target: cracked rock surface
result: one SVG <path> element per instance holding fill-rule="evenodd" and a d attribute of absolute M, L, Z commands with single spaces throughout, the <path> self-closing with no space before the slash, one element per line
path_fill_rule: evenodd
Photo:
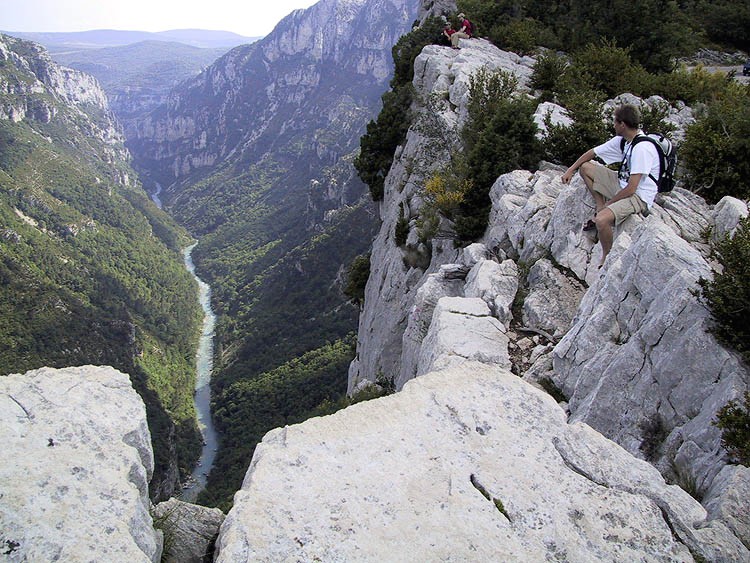
<path fill-rule="evenodd" d="M 148 482 L 153 472 L 153 456 L 144 403 L 132 387 L 128 376 L 110 367 L 83 366 L 63 369 L 44 368 L 0 378 L 0 434 L 3 438 L 3 460 L 0 464 L 0 531 L 5 561 L 159 561 L 162 547 L 161 535 L 154 530 L 149 512 Z"/>
<path fill-rule="evenodd" d="M 748 551 L 722 523 L 706 521 L 706 510 L 679 487 L 667 485 L 657 470 L 581 423 L 568 424 L 564 412 L 549 396 L 500 367 L 467 361 L 408 381 L 401 393 L 356 405 L 335 414 L 270 432 L 257 448 L 251 468 L 219 535 L 219 563 L 253 560 L 284 561 L 691 561 L 698 557 L 713 561 L 747 561 Z"/>

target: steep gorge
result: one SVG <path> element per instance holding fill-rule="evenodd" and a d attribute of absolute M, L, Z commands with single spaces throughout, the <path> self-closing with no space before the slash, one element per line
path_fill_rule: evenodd
<path fill-rule="evenodd" d="M 0 245 L 0 374 L 5 375 L 45 366 L 62 367 L 86 364 L 109 365 L 129 374 L 146 404 L 157 459 L 150 491 L 154 499 L 170 497 L 198 455 L 199 445 L 192 398 L 193 356 L 199 318 L 194 285 L 181 263 L 180 249 L 190 238 L 171 218 L 153 206 L 134 177 L 123 135 L 107 104 L 105 94 L 92 77 L 55 64 L 39 44 L 0 35 Z"/>
<path fill-rule="evenodd" d="M 391 48 L 414 21 L 419 3 L 402 0 L 325 0 L 304 11 L 294 12 L 280 22 L 270 35 L 256 43 L 235 48 L 194 79 L 173 90 L 168 102 L 140 121 L 136 137 L 128 140 L 136 168 L 148 185 L 160 184 L 163 206 L 200 241 L 193 254 L 199 275 L 211 285 L 218 318 L 213 386 L 217 424 L 223 435 L 215 472 L 208 485 L 222 491 L 203 501 L 227 505 L 262 434 L 277 424 L 300 419 L 324 401 L 335 401 L 346 393 L 346 365 L 353 352 L 344 339 L 355 330 L 358 310 L 343 294 L 348 266 L 357 255 L 366 253 L 377 225 L 374 207 L 351 165 L 366 123 L 375 116 L 392 71 Z M 260 385 L 281 395 L 279 413 L 253 407 L 254 388 Z M 311 393 L 273 379 L 288 371 L 298 374 L 310 369 L 318 373 L 304 385 Z M 303 360 L 304 368 L 288 363 L 307 354 L 328 357 L 329 368 L 322 372 Z M 248 421 L 246 412 L 261 413 Z M 260 377 L 275 370 L 276 376 Z"/>

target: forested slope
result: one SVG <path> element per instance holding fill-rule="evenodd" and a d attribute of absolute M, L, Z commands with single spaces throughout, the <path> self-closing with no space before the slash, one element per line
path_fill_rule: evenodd
<path fill-rule="evenodd" d="M 38 45 L 0 35 L 0 81 L 3 93 L 0 99 L 0 374 L 7 375 L 45 366 L 61 367 L 85 364 L 110 365 L 129 374 L 146 404 L 157 463 L 151 496 L 168 496 L 178 483 L 177 468 L 188 472 L 199 452 L 200 438 L 197 432 L 192 396 L 194 381 L 194 354 L 200 317 L 195 284 L 183 266 L 180 251 L 190 238 L 164 213 L 155 207 L 133 178 L 121 135 L 93 78 L 55 65 Z"/>

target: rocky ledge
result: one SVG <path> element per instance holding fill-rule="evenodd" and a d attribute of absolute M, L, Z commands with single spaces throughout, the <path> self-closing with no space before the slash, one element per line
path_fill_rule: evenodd
<path fill-rule="evenodd" d="M 402 392 L 379 400 L 361 403 L 336 414 L 270 432 L 256 450 L 250 471 L 220 532 L 217 562 L 273 561 L 747 561 L 750 553 L 721 522 L 708 522 L 705 509 L 681 488 L 666 484 L 658 471 L 582 423 L 568 424 L 565 413 L 552 398 L 501 367 L 466 361 L 409 381 Z"/>
<path fill-rule="evenodd" d="M 132 387 L 128 376 L 110 367 L 85 366 L 61 369 L 46 368 L 0 378 L 0 433 L 3 437 L 3 460 L 0 464 L 0 539 L 6 561 L 159 561 L 162 549 L 161 534 L 154 530 L 149 512 L 148 484 L 153 471 L 153 455 L 143 402 Z"/>

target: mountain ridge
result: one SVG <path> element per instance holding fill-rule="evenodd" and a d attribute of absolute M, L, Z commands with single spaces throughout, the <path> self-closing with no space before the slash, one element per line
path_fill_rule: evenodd
<path fill-rule="evenodd" d="M 159 32 L 150 32 L 131 30 L 98 29 L 93 30 L 70 32 L 24 32 L 2 31 L 2 33 L 29 40 L 46 45 L 52 53 L 66 49 L 85 49 L 107 47 L 122 46 L 146 40 L 170 40 L 200 48 L 231 48 L 244 43 L 252 43 L 261 37 L 247 37 L 231 32 L 216 30 L 188 29 L 178 29 Z"/>

